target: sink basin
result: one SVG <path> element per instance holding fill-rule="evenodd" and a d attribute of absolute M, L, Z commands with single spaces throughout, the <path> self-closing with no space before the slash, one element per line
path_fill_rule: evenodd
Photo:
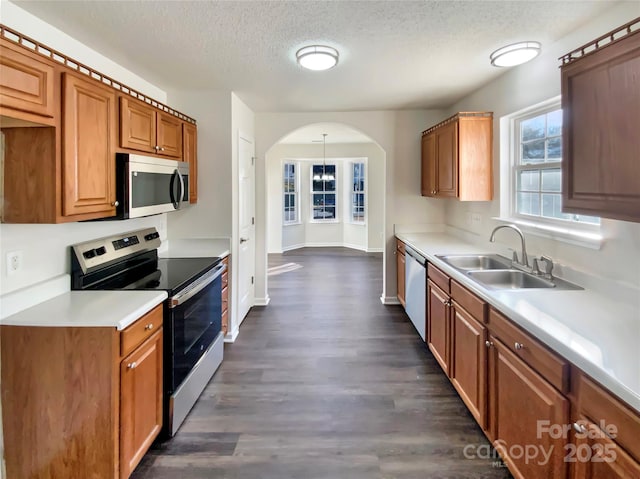
<path fill-rule="evenodd" d="M 511 261 L 505 257 L 495 254 L 467 254 L 461 255 L 438 255 L 439 258 L 455 268 L 466 271 L 475 270 L 502 270 L 511 268 Z"/>
<path fill-rule="evenodd" d="M 540 277 L 517 270 L 511 269 L 504 269 L 500 270 L 483 270 L 469 271 L 467 274 L 473 279 L 492 289 L 512 289 L 535 288 L 555 288 L 557 285 L 550 281 Z"/>

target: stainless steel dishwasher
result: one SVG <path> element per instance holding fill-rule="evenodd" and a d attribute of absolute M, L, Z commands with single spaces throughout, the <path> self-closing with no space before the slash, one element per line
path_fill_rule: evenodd
<path fill-rule="evenodd" d="M 426 340 L 426 260 L 418 253 L 408 246 L 406 246 L 405 251 L 406 256 L 405 279 L 405 301 L 406 305 L 405 310 L 415 327 L 423 341 Z"/>

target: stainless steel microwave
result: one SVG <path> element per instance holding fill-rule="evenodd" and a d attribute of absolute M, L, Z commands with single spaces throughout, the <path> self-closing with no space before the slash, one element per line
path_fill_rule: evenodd
<path fill-rule="evenodd" d="M 111 219 L 123 219 L 134 218 L 178 210 L 189 206 L 189 164 L 185 162 L 133 154 L 116 153 L 116 217 Z"/>

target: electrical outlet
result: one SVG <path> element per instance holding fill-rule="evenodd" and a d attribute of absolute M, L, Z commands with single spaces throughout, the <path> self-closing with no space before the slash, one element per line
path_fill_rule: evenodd
<path fill-rule="evenodd" d="M 482 218 L 481 214 L 477 213 L 473 213 L 471 216 L 471 223 L 473 228 L 476 229 L 480 229 Z"/>
<path fill-rule="evenodd" d="M 22 266 L 22 251 L 16 251 L 7 253 L 6 260 L 7 276 L 11 275 L 16 273 L 21 270 Z"/>

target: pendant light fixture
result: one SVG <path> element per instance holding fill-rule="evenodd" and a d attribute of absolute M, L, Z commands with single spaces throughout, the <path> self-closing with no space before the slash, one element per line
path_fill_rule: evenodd
<path fill-rule="evenodd" d="M 335 175 L 326 172 L 326 137 L 329 134 L 323 133 L 323 162 L 322 175 L 315 174 L 313 177 L 313 180 L 318 181 L 331 181 L 335 180 Z M 313 140 L 314 142 L 318 142 L 318 140 Z"/>

